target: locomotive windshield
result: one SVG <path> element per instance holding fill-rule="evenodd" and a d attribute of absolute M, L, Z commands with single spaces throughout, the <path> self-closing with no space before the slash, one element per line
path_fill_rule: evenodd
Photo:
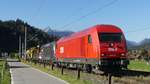
<path fill-rule="evenodd" d="M 99 40 L 102 42 L 121 42 L 122 40 L 122 34 L 120 33 L 99 33 Z"/>

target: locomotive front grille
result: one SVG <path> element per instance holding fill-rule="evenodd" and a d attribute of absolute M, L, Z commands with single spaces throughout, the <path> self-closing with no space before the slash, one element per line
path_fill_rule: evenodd
<path fill-rule="evenodd" d="M 116 66 L 117 65 L 122 66 L 120 65 L 125 65 L 129 64 L 129 61 L 126 59 L 100 59 L 99 64 L 99 65 L 110 66 Z"/>

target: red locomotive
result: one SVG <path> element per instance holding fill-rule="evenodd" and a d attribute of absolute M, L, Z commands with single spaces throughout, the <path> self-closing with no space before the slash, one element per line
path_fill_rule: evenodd
<path fill-rule="evenodd" d="M 97 66 L 101 68 L 101 69 L 111 67 L 127 68 L 128 63 L 127 54 L 126 56 L 127 49 L 126 44 L 126 40 L 123 33 L 121 29 L 113 25 L 98 25 L 94 26 L 85 30 L 75 33 L 67 37 L 62 38 L 56 42 L 56 60 L 60 62 L 67 63 L 71 64 L 72 63 L 84 64 L 89 70 L 90 72 L 92 68 L 92 66 Z"/>

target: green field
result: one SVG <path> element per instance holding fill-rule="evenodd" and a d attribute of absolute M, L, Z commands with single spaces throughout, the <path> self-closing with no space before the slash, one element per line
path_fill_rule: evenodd
<path fill-rule="evenodd" d="M 11 82 L 10 74 L 9 69 L 4 66 L 5 65 L 5 61 L 1 60 L 0 61 L 0 84 L 10 84 Z"/>
<path fill-rule="evenodd" d="M 147 62 L 143 60 L 133 60 L 129 62 L 131 63 L 128 65 L 129 70 L 130 69 L 133 70 L 145 71 L 150 72 L 150 63 Z"/>

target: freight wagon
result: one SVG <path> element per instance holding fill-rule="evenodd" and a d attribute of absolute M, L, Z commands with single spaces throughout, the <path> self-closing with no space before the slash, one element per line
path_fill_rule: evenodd
<path fill-rule="evenodd" d="M 49 62 L 54 62 L 55 60 L 55 42 L 50 42 L 52 43 L 48 43 L 46 44 L 41 46 L 39 56 L 39 61 L 42 61 L 43 63 L 43 61 L 48 63 Z"/>

